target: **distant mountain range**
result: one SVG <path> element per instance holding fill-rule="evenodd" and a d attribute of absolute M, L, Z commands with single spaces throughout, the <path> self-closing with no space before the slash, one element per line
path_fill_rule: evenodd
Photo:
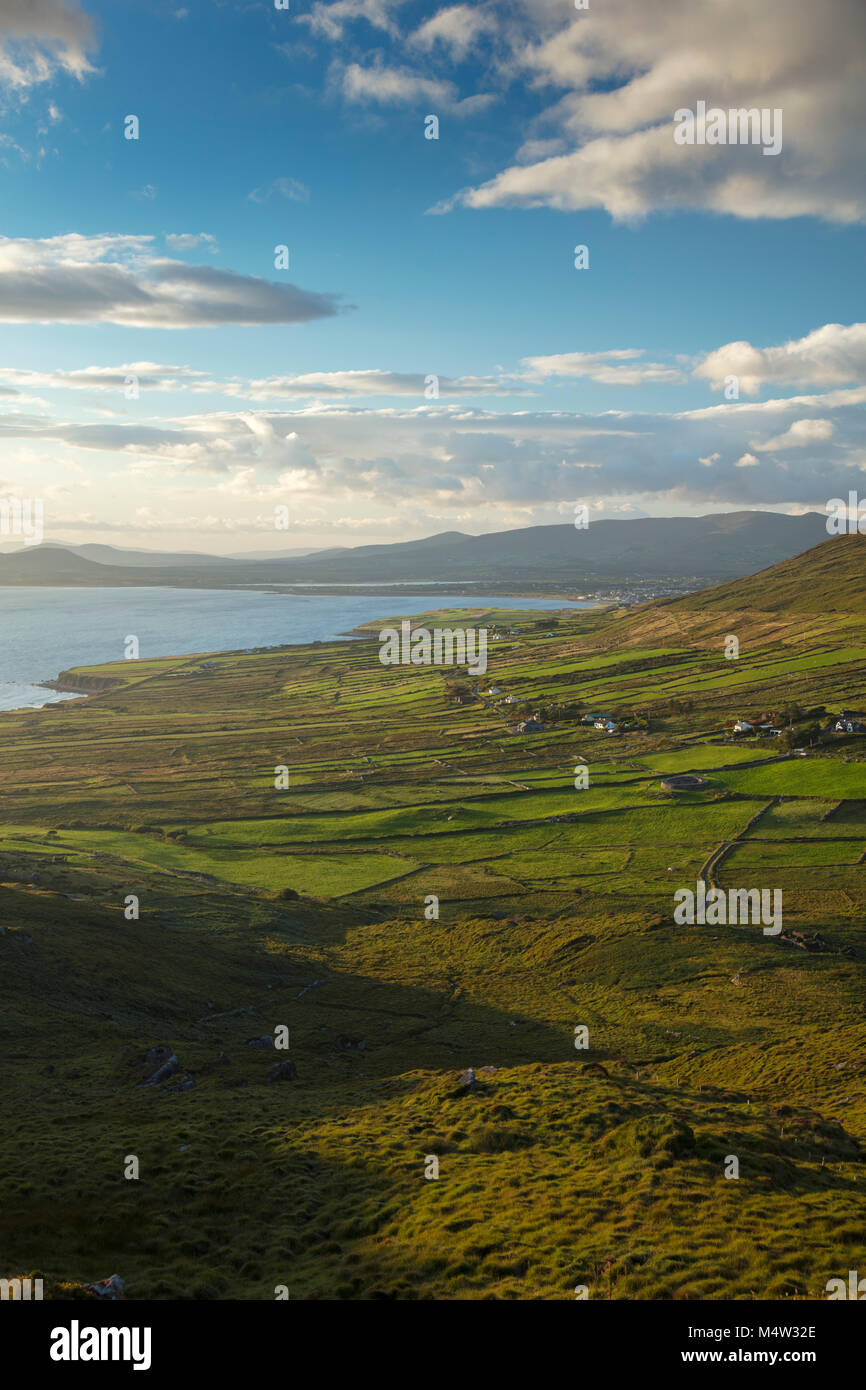
<path fill-rule="evenodd" d="M 649 518 L 594 521 L 583 531 L 569 524 L 532 527 L 474 536 L 452 530 L 416 541 L 309 552 L 287 551 L 264 557 L 220 557 L 188 552 L 163 553 L 91 544 L 70 547 L 47 543 L 0 554 L 0 585 L 228 587 L 238 585 L 302 584 L 463 583 L 567 585 L 580 588 L 642 580 L 710 582 L 746 576 L 826 541 L 826 516 L 815 511 L 797 517 L 755 510 L 699 517 Z"/>
<path fill-rule="evenodd" d="M 21 553 L 22 549 L 40 548 L 65 550 L 80 557 L 100 564 L 129 566 L 160 567 L 182 565 L 218 565 L 236 560 L 268 560 L 276 558 L 296 558 L 314 553 L 313 548 L 302 548 L 221 556 L 198 552 L 167 552 L 121 547 L 95 543 L 86 543 L 78 545 L 46 542 L 40 547 L 22 547 L 21 542 L 0 544 L 0 554 Z"/>

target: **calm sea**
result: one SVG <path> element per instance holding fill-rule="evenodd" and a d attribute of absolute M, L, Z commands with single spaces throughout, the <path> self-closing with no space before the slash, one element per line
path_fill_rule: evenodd
<path fill-rule="evenodd" d="M 0 587 L 0 710 L 42 705 L 64 697 L 38 687 L 37 682 L 56 678 L 64 668 L 123 659 L 125 637 L 138 636 L 140 658 L 302 643 L 339 638 L 361 622 L 422 612 L 430 608 L 485 607 L 524 609 L 590 608 L 590 603 L 483 595 L 403 595 L 392 600 L 381 595 L 295 595 L 229 590 Z"/>

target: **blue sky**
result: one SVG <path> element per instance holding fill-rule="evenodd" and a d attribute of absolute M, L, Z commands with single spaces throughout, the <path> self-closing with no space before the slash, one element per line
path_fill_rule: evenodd
<path fill-rule="evenodd" d="M 452 528 L 475 532 L 567 519 L 579 500 L 599 515 L 702 513 L 756 505 L 799 512 L 863 484 L 866 345 L 862 266 L 866 181 L 857 119 L 864 117 L 865 11 L 852 0 L 768 0 L 758 14 L 747 0 L 607 0 L 579 13 L 551 0 L 465 6 L 378 0 L 292 0 L 288 11 L 269 3 L 45 1 L 36 20 L 26 0 L 0 0 L 0 475 L 6 495 L 44 497 L 49 538 L 226 552 L 400 539 Z M 672 138 L 674 111 L 697 104 L 782 110 L 785 142 L 775 157 L 752 145 L 679 147 Z M 274 533 L 275 507 L 287 504 L 291 531 Z M 574 246 L 588 246 L 589 269 L 574 269 Z M 289 270 L 274 268 L 276 246 L 289 247 Z M 128 114 L 139 118 L 139 139 L 123 138 Z M 424 139 L 428 115 L 439 119 L 438 140 Z"/>

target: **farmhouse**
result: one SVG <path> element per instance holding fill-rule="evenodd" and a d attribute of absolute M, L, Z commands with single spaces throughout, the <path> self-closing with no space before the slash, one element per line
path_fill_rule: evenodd
<path fill-rule="evenodd" d="M 754 728 L 753 724 L 743 719 L 739 719 L 734 725 L 733 732 L 736 733 L 752 732 Z"/>
<path fill-rule="evenodd" d="M 533 718 L 530 718 L 517 724 L 518 732 L 523 733 L 530 733 L 544 731 L 544 724 Z"/>

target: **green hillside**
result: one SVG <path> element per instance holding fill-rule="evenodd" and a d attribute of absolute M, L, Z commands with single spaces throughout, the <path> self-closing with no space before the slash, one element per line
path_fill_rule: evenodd
<path fill-rule="evenodd" d="M 774 737 L 725 737 L 732 720 L 784 709 L 798 739 L 843 707 L 866 716 L 866 616 L 848 597 L 864 577 L 864 543 L 856 537 L 818 547 L 798 563 L 812 609 L 798 608 L 785 565 L 686 602 L 621 613 L 521 614 L 520 643 L 491 643 L 487 677 L 460 703 L 453 671 L 380 665 L 376 640 L 213 656 L 99 667 L 120 684 L 88 699 L 3 715 L 4 775 L 0 798 L 0 1071 L 3 1275 L 40 1271 L 55 1296 L 81 1296 L 83 1284 L 119 1272 L 131 1298 L 271 1299 L 280 1285 L 295 1299 L 572 1299 L 579 1285 L 593 1298 L 823 1298 L 826 1280 L 866 1266 L 866 987 L 866 736 L 825 734 L 806 758 L 788 756 Z M 765 935 L 759 926 L 675 926 L 673 893 L 702 876 L 722 888 L 782 888 L 785 935 Z M 724 659 L 725 593 L 744 639 L 739 661 Z M 517 734 L 508 692 L 542 715 L 540 732 Z M 664 792 L 662 777 L 698 773 L 701 789 Z M 818 582 L 839 596 L 840 623 L 813 595 Z M 610 736 L 581 720 L 599 712 L 627 727 Z M 785 614 L 746 609 L 757 589 Z M 256 1044 L 288 1028 L 287 1051 Z M 178 1066 L 152 1085 L 143 1084 L 172 1055 Z"/>

